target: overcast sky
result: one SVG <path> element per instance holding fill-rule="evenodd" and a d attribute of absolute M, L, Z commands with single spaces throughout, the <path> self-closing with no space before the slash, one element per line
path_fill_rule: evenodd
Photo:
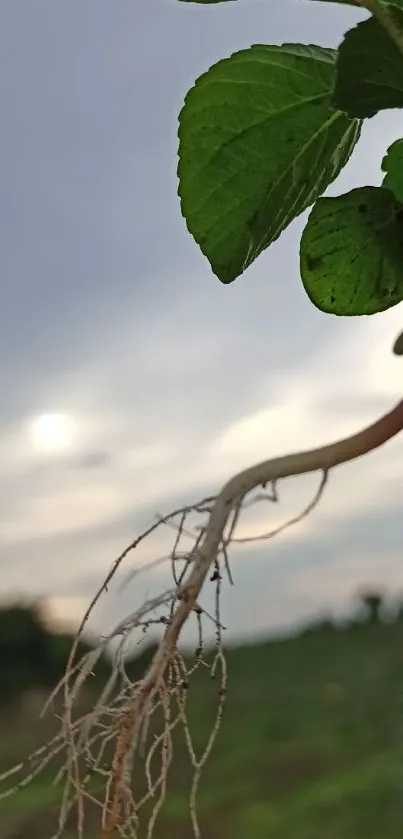
<path fill-rule="evenodd" d="M 353 9 L 299 0 L 248 0 L 204 8 L 166 0 L 72 0 L 0 4 L 1 191 L 0 420 L 0 502 L 1 588 L 5 595 L 52 595 L 59 614 L 78 615 L 116 555 L 155 514 L 217 489 L 234 471 L 262 458 L 326 442 L 356 430 L 390 407 L 402 393 L 403 363 L 391 355 L 391 344 L 403 325 L 401 306 L 369 319 L 336 319 L 315 310 L 303 292 L 299 277 L 298 246 L 304 215 L 234 285 L 221 286 L 186 230 L 176 194 L 177 115 L 188 87 L 209 65 L 236 50 L 258 42 L 306 41 L 336 47 L 344 31 L 361 16 Z M 335 472 L 320 507 L 303 524 L 262 547 L 234 552 L 235 587 L 226 593 L 225 618 L 233 636 L 273 630 L 330 608 L 341 609 L 360 583 L 384 583 L 393 591 L 403 588 L 401 509 L 403 470 L 403 438 L 396 438 L 381 451 Z M 330 191 L 334 194 L 365 183 L 380 184 L 380 162 L 388 145 L 399 136 L 399 114 L 388 111 L 367 124 L 353 159 Z M 285 506 L 258 511 L 243 524 L 244 532 L 272 526 L 308 502 L 316 481 L 308 477 L 283 484 Z M 49 454 L 34 442 L 31 431 L 36 418 L 47 412 L 62 412 L 74 422 L 74 436 L 69 447 Z M 102 628 L 148 592 L 146 576 L 120 596 L 105 597 L 96 624 Z M 173 533 L 168 532 L 127 564 L 165 553 Z M 165 582 L 159 571 L 155 585 Z"/>

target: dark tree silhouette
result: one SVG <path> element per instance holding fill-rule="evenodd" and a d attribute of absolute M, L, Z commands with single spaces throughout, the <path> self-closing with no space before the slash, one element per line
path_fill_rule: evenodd
<path fill-rule="evenodd" d="M 0 703 L 13 701 L 15 697 L 32 688 L 40 688 L 51 689 L 63 675 L 73 639 L 71 635 L 54 633 L 49 629 L 41 603 L 20 603 L 0 606 L 0 659 L 2 671 L 0 682 Z M 84 654 L 91 646 L 81 640 L 80 645 L 80 654 Z M 102 658 L 98 665 L 97 672 L 105 667 L 106 663 Z"/>
<path fill-rule="evenodd" d="M 384 595 L 381 591 L 374 589 L 369 589 L 361 592 L 360 597 L 361 601 L 364 606 L 367 617 L 367 621 L 374 624 L 378 624 L 382 621 L 381 614 L 381 610 L 383 605 Z"/>

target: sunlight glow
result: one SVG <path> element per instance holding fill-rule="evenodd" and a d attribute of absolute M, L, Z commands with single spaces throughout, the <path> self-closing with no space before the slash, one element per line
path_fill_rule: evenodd
<path fill-rule="evenodd" d="M 74 424 L 71 418 L 63 414 L 55 413 L 45 413 L 36 418 L 32 425 L 32 437 L 35 447 L 43 451 L 50 452 L 58 452 L 69 447 L 72 441 L 74 434 Z"/>

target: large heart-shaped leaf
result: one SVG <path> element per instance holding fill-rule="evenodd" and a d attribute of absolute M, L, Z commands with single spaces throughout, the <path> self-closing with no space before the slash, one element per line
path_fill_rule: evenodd
<path fill-rule="evenodd" d="M 311 212 L 301 240 L 300 256 L 301 274 L 304 286 L 312 302 L 323 311 L 339 315 L 368 315 L 385 310 L 399 303 L 403 298 L 403 204 L 397 201 L 392 192 L 384 187 L 366 186 L 335 198 L 326 197 L 318 200 Z"/>
<path fill-rule="evenodd" d="M 345 111 L 351 116 L 363 118 L 372 116 L 382 109 L 403 107 L 403 56 L 398 47 L 377 20 L 371 18 L 360 23 L 346 34 L 340 46 L 337 61 L 337 76 L 334 95 L 334 105 Z M 401 18 L 403 28 L 403 13 L 396 8 L 394 13 Z"/>
<path fill-rule="evenodd" d="M 179 135 L 179 192 L 183 214 L 189 230 L 210 262 L 214 272 L 224 284 L 233 281 L 282 231 L 293 219 L 314 202 L 345 165 L 359 136 L 361 123 L 333 110 L 330 101 L 335 75 L 335 51 L 314 46 L 289 44 L 281 46 L 255 46 L 237 53 L 215 65 L 198 80 L 187 96 L 180 116 Z"/>
<path fill-rule="evenodd" d="M 398 201 L 403 202 L 403 139 L 399 139 L 390 146 L 382 162 L 382 170 L 386 173 L 383 181 L 383 185 L 393 192 Z"/>

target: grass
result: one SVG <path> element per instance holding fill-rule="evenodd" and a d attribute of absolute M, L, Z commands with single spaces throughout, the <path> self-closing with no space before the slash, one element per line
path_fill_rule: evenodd
<path fill-rule="evenodd" d="M 364 625 L 337 632 L 325 627 L 297 637 L 228 650 L 229 682 L 228 705 L 213 755 L 207 765 L 200 790 L 199 811 L 205 839 L 384 839 L 400 839 L 403 831 L 403 622 L 387 625 Z M 50 817 L 55 813 L 58 792 L 46 777 L 0 805 L 0 839 L 46 839 Z M 183 743 L 179 743 L 168 797 L 156 835 L 160 839 L 189 839 L 190 833 L 188 801 L 191 774 Z M 201 749 L 210 729 L 217 687 L 206 672 L 192 682 L 189 692 L 190 724 L 197 750 Z M 15 758 L 20 756 L 24 741 L 31 740 L 36 720 L 14 718 L 14 726 L 0 716 L 0 763 L 9 762 L 15 741 Z M 97 836 L 93 821 L 87 839 Z"/>

